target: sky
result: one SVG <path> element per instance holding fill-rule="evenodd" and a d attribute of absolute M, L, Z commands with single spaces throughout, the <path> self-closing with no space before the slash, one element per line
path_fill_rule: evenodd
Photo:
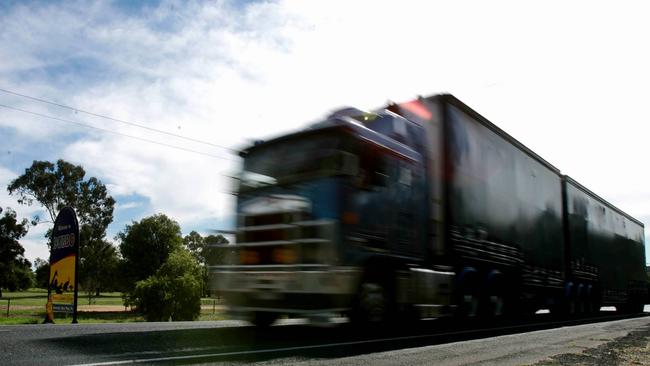
<path fill-rule="evenodd" d="M 232 228 L 234 203 L 231 179 L 241 163 L 234 152 L 255 140 L 267 138 L 301 128 L 346 105 L 371 110 L 387 103 L 445 92 L 453 94 L 560 169 L 645 224 L 650 223 L 650 196 L 647 145 L 650 128 L 646 104 L 650 101 L 650 23 L 646 20 L 650 6 L 643 2 L 555 1 L 533 2 L 509 1 L 209 1 L 0 1 L 0 90 L 0 187 L 5 187 L 36 160 L 65 160 L 84 167 L 88 175 L 101 179 L 117 202 L 108 238 L 112 240 L 128 223 L 162 212 L 180 223 L 183 233 Z M 32 227 L 23 241 L 28 259 L 49 257 L 44 237 L 48 222 Z M 13 207 L 21 218 L 45 214 L 39 206 L 21 206 L 4 188 L 0 190 L 0 207 Z M 134 123 L 194 140 L 160 133 L 111 120 L 97 115 Z M 74 108 L 69 109 L 12 94 L 8 91 Z M 89 124 L 93 129 L 71 123 Z"/>

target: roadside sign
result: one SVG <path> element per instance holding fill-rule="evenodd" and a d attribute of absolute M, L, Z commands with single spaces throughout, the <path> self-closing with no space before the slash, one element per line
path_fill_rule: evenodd
<path fill-rule="evenodd" d="M 64 207 L 59 213 L 56 219 L 52 233 L 50 261 L 50 272 L 48 293 L 48 297 L 51 301 L 52 312 L 73 313 L 73 323 L 77 323 L 77 277 L 79 246 L 79 227 L 75 211 L 70 207 Z"/>

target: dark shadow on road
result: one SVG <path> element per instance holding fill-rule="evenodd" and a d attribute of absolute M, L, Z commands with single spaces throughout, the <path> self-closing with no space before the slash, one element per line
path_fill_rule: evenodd
<path fill-rule="evenodd" d="M 207 357 L 194 357 L 186 359 L 176 359 L 172 363 L 225 362 L 239 361 L 244 362 L 264 361 L 288 357 L 295 359 L 314 359 L 346 357 L 378 352 L 425 346 L 570 325 L 565 323 L 547 322 L 552 319 L 547 316 L 537 316 L 525 323 L 512 321 L 497 324 L 461 324 L 451 319 L 443 319 L 413 323 L 390 329 L 383 327 L 374 327 L 370 329 L 361 329 L 345 324 L 332 328 L 319 328 L 300 325 L 275 326 L 265 329 L 250 327 L 219 328 L 215 322 L 215 328 L 144 331 L 131 331 L 52 338 L 39 341 L 48 343 L 54 347 L 65 348 L 71 352 L 85 354 L 91 359 L 104 361 L 132 359 L 152 359 L 165 357 L 211 355 Z M 613 320 L 609 318 L 573 320 L 573 324 Z M 244 354 L 251 351 L 257 352 L 253 354 Z M 332 346 L 312 346 L 336 344 Z"/>

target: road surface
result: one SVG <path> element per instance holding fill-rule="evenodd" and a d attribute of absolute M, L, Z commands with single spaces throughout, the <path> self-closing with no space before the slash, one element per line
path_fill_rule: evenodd
<path fill-rule="evenodd" d="M 602 322 L 513 334 L 512 330 L 492 330 L 469 334 L 448 324 L 431 322 L 413 330 L 386 333 L 381 330 L 360 334 L 345 326 L 322 328 L 307 327 L 299 324 L 286 324 L 261 331 L 237 321 L 203 322 L 100 324 L 0 326 L 0 365 L 62 365 L 121 364 L 133 361 L 145 363 L 207 363 L 225 364 L 247 362 L 257 362 L 268 365 L 292 364 L 311 365 L 403 365 L 426 364 L 449 365 L 484 364 L 531 364 L 554 355 L 578 352 L 626 335 L 635 330 L 650 329 L 650 316 L 614 321 Z"/>

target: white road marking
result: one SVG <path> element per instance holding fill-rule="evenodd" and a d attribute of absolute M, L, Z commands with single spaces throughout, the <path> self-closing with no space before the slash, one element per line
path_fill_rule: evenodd
<path fill-rule="evenodd" d="M 158 358 L 124 360 L 71 365 L 72 366 L 97 366 L 116 365 L 138 363 L 155 362 L 181 360 L 229 356 L 256 354 L 276 352 L 290 351 L 325 348 L 343 346 L 382 342 L 400 340 L 405 340 L 423 338 L 434 336 L 442 336 L 459 334 L 464 332 L 460 331 L 450 333 L 410 336 L 390 338 L 356 341 L 304 346 L 276 348 L 272 349 L 267 349 L 248 351 L 240 351 L 217 353 L 210 353 L 194 355 L 162 357 Z"/>
<path fill-rule="evenodd" d="M 181 356 L 175 356 L 141 359 L 135 359 L 116 361 L 111 361 L 95 363 L 77 364 L 70 366 L 100 366 L 158 362 L 183 360 L 205 358 L 209 358 L 229 356 L 249 355 L 276 352 L 291 351 L 326 348 L 374 343 L 391 341 L 408 340 L 431 337 L 433 336 L 438 337 L 450 336 L 462 334 L 468 332 L 467 330 L 453 332 L 430 334 L 389 338 L 355 341 L 303 346 L 278 348 L 247 351 L 239 351 L 216 353 L 210 353 Z M 516 326 L 493 328 L 485 331 L 492 331 L 510 330 L 518 328 L 533 327 L 546 324 L 544 323 L 533 323 L 524 325 Z M 479 328 L 478 331 L 483 331 Z"/>

